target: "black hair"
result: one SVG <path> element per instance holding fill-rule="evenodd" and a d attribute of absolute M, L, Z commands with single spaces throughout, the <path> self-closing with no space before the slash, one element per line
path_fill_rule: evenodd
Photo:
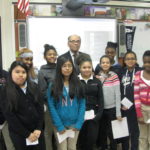
<path fill-rule="evenodd" d="M 13 82 L 12 77 L 12 72 L 14 69 L 15 68 L 18 66 L 22 67 L 26 72 L 28 77 L 28 70 L 29 70 L 26 64 L 20 61 L 14 61 L 11 65 L 9 71 L 9 77 L 7 78 L 9 78 L 11 82 Z M 15 83 L 14 82 L 14 84 L 15 84 Z"/>
<path fill-rule="evenodd" d="M 109 42 L 111 41 L 107 42 L 106 50 L 108 48 L 114 48 L 116 51 L 116 49 L 118 46 L 118 44 L 113 42 Z"/>
<path fill-rule="evenodd" d="M 11 65 L 9 70 L 8 79 L 6 83 L 6 95 L 8 103 L 7 109 L 8 108 L 10 110 L 14 110 L 12 109 L 17 110 L 18 108 L 18 102 L 20 98 L 19 93 L 18 91 L 20 90 L 17 90 L 21 88 L 16 84 L 14 82 L 12 78 L 12 71 L 13 71 L 15 67 L 20 66 L 26 71 L 27 77 L 26 81 L 28 81 L 28 85 L 30 84 L 28 80 L 28 68 L 23 62 L 19 61 L 14 61 Z M 28 88 L 30 92 L 30 94 L 31 94 L 34 96 L 34 100 L 37 102 L 38 97 L 37 93 L 39 93 L 35 90 L 34 90 L 33 86 L 27 86 L 30 88 Z"/>
<path fill-rule="evenodd" d="M 72 60 L 68 59 L 70 58 L 60 57 L 57 62 L 56 70 L 56 74 L 54 82 L 53 82 L 51 95 L 53 96 L 55 100 L 60 100 L 60 97 L 63 96 L 63 91 L 64 81 L 62 73 L 62 67 L 67 61 L 71 62 L 71 63 L 73 67 L 73 71 L 71 75 L 70 74 L 69 83 L 69 96 L 72 98 L 74 98 L 76 95 L 78 99 L 83 98 L 84 96 L 83 88 L 81 83 L 77 76 Z"/>
<path fill-rule="evenodd" d="M 123 58 L 123 67 L 126 67 L 125 60 L 127 55 L 129 54 L 133 54 L 136 60 L 137 60 L 137 56 L 135 52 L 133 51 L 130 51 L 126 52 Z M 139 66 L 137 62 L 135 65 L 135 66 Z"/>
<path fill-rule="evenodd" d="M 146 58 L 147 56 L 150 57 L 150 50 L 146 50 L 143 55 L 143 60 L 145 56 Z"/>
<path fill-rule="evenodd" d="M 111 64 L 111 60 L 109 56 L 105 55 L 103 55 L 100 59 L 100 65 L 103 58 L 108 58 Z"/>
<path fill-rule="evenodd" d="M 129 52 L 126 52 L 123 58 L 124 62 L 125 60 L 127 55 L 129 54 L 133 54 L 135 57 L 137 61 L 137 56 L 135 52 L 131 51 L 127 51 Z"/>
<path fill-rule="evenodd" d="M 76 61 L 77 65 L 81 66 L 84 62 L 88 62 L 87 61 L 92 63 L 92 59 L 91 58 L 88 54 L 84 53 L 83 53 L 79 55 L 78 55 L 76 59 Z"/>
<path fill-rule="evenodd" d="M 19 66 L 23 68 L 25 68 L 23 69 L 27 72 L 26 73 L 28 77 L 28 69 L 27 67 L 23 62 L 19 61 L 14 61 L 11 65 L 9 70 L 8 79 L 6 85 L 6 94 L 8 102 L 8 107 L 11 111 L 13 109 L 17 110 L 18 101 L 18 97 L 19 97 L 18 93 L 16 89 L 16 87 L 19 88 L 19 86 L 14 83 L 12 77 L 12 71 L 13 71 L 15 67 Z"/>
<path fill-rule="evenodd" d="M 50 50 L 54 50 L 56 53 L 57 55 L 57 52 L 54 46 L 53 45 L 45 44 L 44 47 L 44 56 L 46 56 L 47 52 Z"/>

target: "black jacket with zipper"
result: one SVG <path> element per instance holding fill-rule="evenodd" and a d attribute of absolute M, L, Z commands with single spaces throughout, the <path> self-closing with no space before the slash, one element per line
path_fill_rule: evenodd
<path fill-rule="evenodd" d="M 101 83 L 97 78 L 93 77 L 93 79 L 89 79 L 87 82 L 87 83 L 83 80 L 80 81 L 84 84 L 83 85 L 85 90 L 86 106 L 86 111 L 89 110 L 93 109 L 96 116 L 95 116 L 94 120 L 97 121 L 101 119 L 99 118 L 101 118 L 104 106 L 103 96 L 102 85 Z"/>

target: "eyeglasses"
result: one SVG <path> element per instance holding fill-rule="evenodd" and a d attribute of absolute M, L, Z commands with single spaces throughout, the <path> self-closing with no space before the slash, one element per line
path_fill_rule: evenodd
<path fill-rule="evenodd" d="M 76 40 L 71 40 L 68 42 L 75 44 L 75 43 L 80 44 L 82 42 L 80 40 L 74 41 Z"/>
<path fill-rule="evenodd" d="M 135 58 L 126 58 L 125 61 L 129 61 L 132 60 L 132 61 L 137 59 Z"/>

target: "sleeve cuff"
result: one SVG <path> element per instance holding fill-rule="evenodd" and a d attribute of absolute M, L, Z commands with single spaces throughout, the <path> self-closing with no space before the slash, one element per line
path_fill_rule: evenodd
<path fill-rule="evenodd" d="M 143 117 L 143 115 L 140 108 L 136 108 L 137 117 Z"/>
<path fill-rule="evenodd" d="M 58 132 L 60 132 L 66 129 L 64 128 L 66 127 L 62 126 L 60 127 L 56 127 Z"/>

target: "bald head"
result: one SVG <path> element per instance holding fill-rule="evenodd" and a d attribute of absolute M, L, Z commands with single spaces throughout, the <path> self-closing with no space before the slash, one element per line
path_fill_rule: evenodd
<path fill-rule="evenodd" d="M 70 35 L 68 38 L 68 45 L 71 51 L 74 53 L 78 52 L 80 48 L 81 43 L 81 39 L 79 35 Z"/>
<path fill-rule="evenodd" d="M 68 37 L 68 41 L 72 39 L 72 38 L 76 38 L 80 39 L 81 42 L 81 37 L 79 35 L 73 34 L 75 35 L 71 35 Z"/>

